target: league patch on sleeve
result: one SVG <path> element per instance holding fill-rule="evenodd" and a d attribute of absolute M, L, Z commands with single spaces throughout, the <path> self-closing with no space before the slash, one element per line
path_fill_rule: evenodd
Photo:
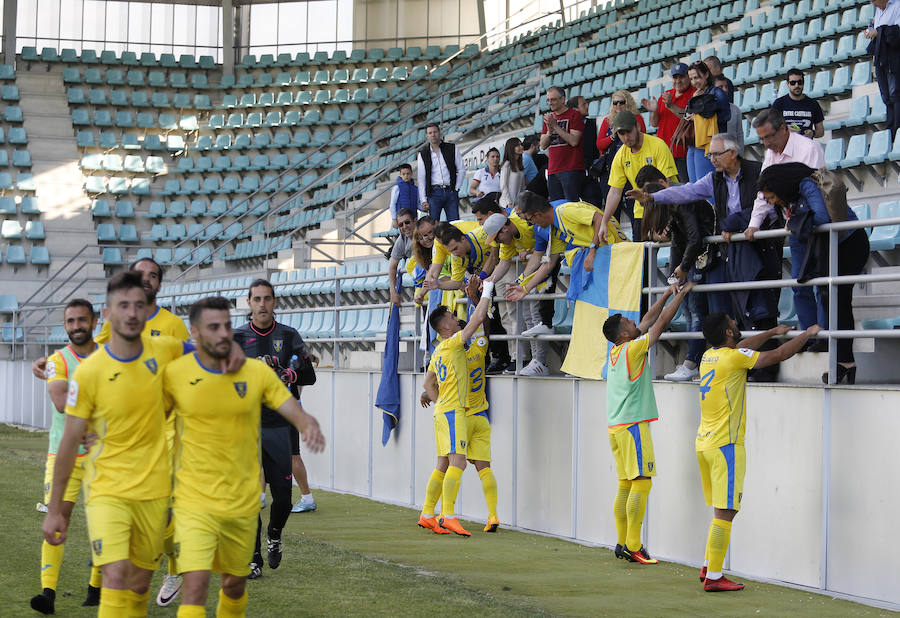
<path fill-rule="evenodd" d="M 748 357 L 748 358 L 752 358 L 755 353 L 755 350 L 753 350 L 745 348 L 738 348 L 737 351 L 742 354 Z"/>
<path fill-rule="evenodd" d="M 477 346 L 481 347 L 485 347 L 487 346 L 487 342 L 486 338 L 482 336 L 483 337 L 479 337 L 476 341 Z"/>
<path fill-rule="evenodd" d="M 55 362 L 49 360 L 46 365 L 45 374 L 46 378 L 51 379 L 49 378 L 54 378 L 57 376 Z"/>
<path fill-rule="evenodd" d="M 67 406 L 75 407 L 77 404 L 79 389 L 78 382 L 73 379 L 69 381 L 69 386 L 67 398 L 66 403 Z"/>

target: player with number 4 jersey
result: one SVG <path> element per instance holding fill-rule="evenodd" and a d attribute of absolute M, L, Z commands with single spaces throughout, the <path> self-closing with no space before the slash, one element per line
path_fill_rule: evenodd
<path fill-rule="evenodd" d="M 744 442 L 747 422 L 746 399 L 746 377 L 749 369 L 766 367 L 784 361 L 801 350 L 806 341 L 821 329 L 815 324 L 795 338 L 773 350 L 758 352 L 758 348 L 770 338 L 786 334 L 791 327 L 782 325 L 741 341 L 741 333 L 734 319 L 723 313 L 712 313 L 703 322 L 703 335 L 712 347 L 704 353 L 700 363 L 700 401 L 701 419 L 695 443 L 698 462 L 706 503 L 714 508 L 714 516 L 709 530 L 704 563 L 699 576 L 706 592 L 743 590 L 745 584 L 729 581 L 721 572 L 728 547 L 733 520 L 740 508 L 746 465 Z"/>

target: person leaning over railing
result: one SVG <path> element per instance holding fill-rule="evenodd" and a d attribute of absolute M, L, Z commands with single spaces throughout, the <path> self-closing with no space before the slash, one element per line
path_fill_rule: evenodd
<path fill-rule="evenodd" d="M 395 242 L 391 250 L 389 262 L 389 274 L 390 296 L 392 304 L 398 305 L 402 302 L 402 298 L 396 287 L 397 273 L 399 264 L 401 260 L 407 259 L 411 256 L 412 250 L 415 215 L 414 211 L 410 209 L 404 208 L 397 211 L 397 224 L 401 233 Z"/>
<path fill-rule="evenodd" d="M 781 210 L 787 222 L 787 228 L 791 233 L 789 241 L 791 251 L 792 275 L 801 282 L 817 276 L 829 275 L 829 234 L 812 234 L 812 228 L 837 220 L 857 220 L 856 214 L 847 206 L 841 206 L 842 212 L 830 212 L 822 192 L 812 176 L 817 171 L 801 163 L 785 163 L 771 166 L 762 171 L 758 181 L 758 189 L 770 204 Z M 865 229 L 857 229 L 838 232 L 838 256 L 837 275 L 856 275 L 862 272 L 868 259 L 870 247 Z M 811 306 L 795 293 L 795 302 L 802 329 L 818 322 L 823 327 L 828 324 L 828 286 L 818 286 L 818 305 Z M 839 339 L 837 343 L 837 372 L 835 383 L 855 383 L 856 368 L 851 339 Z M 852 307 L 853 284 L 837 285 L 837 326 L 839 330 L 853 330 L 855 324 Z M 821 378 L 827 384 L 829 375 L 826 371 Z M 836 200 L 832 200 L 832 209 L 837 210 Z"/>

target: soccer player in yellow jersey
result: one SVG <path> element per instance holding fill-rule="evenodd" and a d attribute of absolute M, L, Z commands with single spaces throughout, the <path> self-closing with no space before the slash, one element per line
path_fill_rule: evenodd
<path fill-rule="evenodd" d="M 64 327 L 70 341 L 69 345 L 53 353 L 49 358 L 46 366 L 47 388 L 53 407 L 48 454 L 45 469 L 44 502 L 49 503 L 56 455 L 64 424 L 64 414 L 69 378 L 80 362 L 97 348 L 91 337 L 96 321 L 92 304 L 84 299 L 74 299 L 68 302 L 64 310 Z M 64 552 L 64 544 L 52 545 L 44 540 L 41 551 L 41 578 L 42 593 L 31 598 L 31 608 L 44 614 L 53 614 L 55 610 L 56 587 Z M 75 466 L 65 490 L 61 507 L 61 515 L 69 522 L 81 486 L 84 470 L 83 466 L 84 450 L 79 449 Z M 99 604 L 101 579 L 99 567 L 92 567 L 91 579 L 83 606 L 95 606 Z"/>
<path fill-rule="evenodd" d="M 469 231 L 463 232 L 464 227 L 470 227 L 470 222 L 439 222 L 434 226 L 435 237 L 432 264 L 427 274 L 424 286 L 429 289 L 467 289 L 467 275 L 484 279 L 491 273 L 497 262 L 498 249 L 490 246 L 495 236 L 506 220 L 506 216 L 496 213 L 487 217 L 482 225 L 475 224 Z M 437 279 L 448 253 L 451 258 L 451 276 L 449 281 Z M 470 292 L 477 289 L 473 280 Z"/>
<path fill-rule="evenodd" d="M 744 441 L 746 426 L 746 377 L 749 369 L 766 367 L 784 361 L 801 350 L 806 341 L 821 329 L 817 324 L 775 349 L 761 352 L 756 350 L 770 338 L 784 334 L 791 329 L 783 324 L 744 340 L 734 319 L 723 313 L 712 313 L 703 320 L 703 335 L 712 347 L 704 353 L 700 365 L 700 402 L 701 418 L 695 444 L 706 504 L 714 508 L 714 516 L 709 530 L 704 565 L 699 575 L 706 591 L 731 591 L 744 589 L 744 585 L 727 579 L 721 571 L 728 547 L 732 523 L 740 507 L 746 464 Z"/>
<path fill-rule="evenodd" d="M 244 617 L 247 601 L 246 582 L 254 549 L 258 515 L 261 506 L 260 483 L 260 415 L 263 404 L 281 414 L 297 429 L 312 452 L 322 451 L 324 441 L 316 420 L 305 412 L 276 374 L 262 361 L 250 358 L 236 373 L 224 374 L 223 363 L 234 346 L 229 301 L 221 297 L 209 297 L 196 302 L 190 309 L 191 333 L 197 347 L 196 352 L 169 363 L 162 376 L 167 406 L 176 420 L 176 442 L 173 505 L 178 570 L 183 574 L 183 593 L 177 616 L 184 618 L 204 616 L 211 570 L 222 574 L 216 615 L 221 618 Z"/>
<path fill-rule="evenodd" d="M 639 324 L 621 314 L 610 316 L 603 325 L 604 336 L 613 344 L 609 351 L 609 362 L 607 370 L 606 407 L 609 439 L 617 470 L 618 488 L 613 507 L 617 534 L 616 557 L 646 565 L 657 564 L 642 544 L 641 529 L 653 477 L 657 471 L 650 428 L 650 423 L 658 419 L 658 411 L 652 382 L 653 376 L 646 365 L 650 348 L 657 342 L 662 332 L 674 317 L 684 297 L 693 285 L 689 283 L 678 290 L 677 286 L 670 287 L 649 309 Z M 674 295 L 672 303 L 665 304 Z"/>
<path fill-rule="evenodd" d="M 485 282 L 480 300 L 467 324 L 461 328 L 459 321 L 446 306 L 440 306 L 430 314 L 429 323 L 442 339 L 432 356 L 425 378 L 425 391 L 428 400 L 436 402 L 434 416 L 437 464 L 428 482 L 423 509 L 417 525 L 444 535 L 449 531 L 464 536 L 471 536 L 459 523 L 455 515 L 455 503 L 463 470 L 466 464 L 468 432 L 466 414 L 469 386 L 465 342 L 472 337 L 487 315 L 493 286 L 493 282 Z M 441 521 L 435 517 L 434 509 L 439 497 L 442 504 Z M 426 398 L 423 394 L 422 405 L 427 406 Z"/>

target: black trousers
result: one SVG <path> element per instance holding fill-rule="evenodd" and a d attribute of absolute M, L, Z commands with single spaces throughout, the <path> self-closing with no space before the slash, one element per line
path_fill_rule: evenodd
<path fill-rule="evenodd" d="M 864 229 L 857 229 L 838 246 L 838 275 L 855 275 L 861 273 L 869 257 L 870 249 L 868 237 Z M 852 306 L 853 290 L 853 284 L 837 285 L 837 328 L 841 330 L 851 330 L 855 328 L 855 323 Z M 855 361 L 852 349 L 852 339 L 837 339 L 837 362 L 848 363 Z M 828 314 L 828 286 L 819 286 L 819 291 L 826 317 Z M 822 326 L 827 329 L 827 322 Z"/>
<path fill-rule="evenodd" d="M 272 503 L 270 507 L 270 515 L 267 533 L 270 538 L 280 538 L 281 532 L 289 517 L 292 506 L 291 438 L 289 426 L 282 427 L 261 427 L 260 437 L 262 456 L 262 466 L 266 481 L 270 488 L 272 496 Z M 259 516 L 255 547 L 255 553 L 261 553 L 261 518 Z"/>

